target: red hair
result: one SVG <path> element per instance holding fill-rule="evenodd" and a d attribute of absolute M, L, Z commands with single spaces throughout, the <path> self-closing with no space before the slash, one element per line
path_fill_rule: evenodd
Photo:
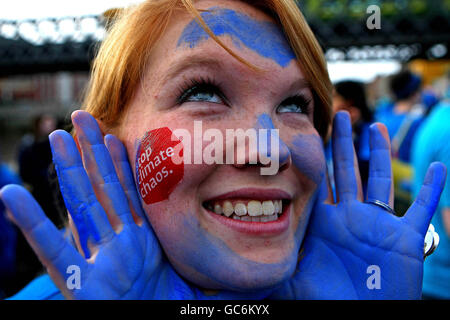
<path fill-rule="evenodd" d="M 83 104 L 86 110 L 102 122 L 106 128 L 113 129 L 120 124 L 124 110 L 131 101 L 142 76 L 143 71 L 152 48 L 164 33 L 170 22 L 175 12 L 181 10 L 189 12 L 213 39 L 235 58 L 253 69 L 259 69 L 250 63 L 244 60 L 227 47 L 215 36 L 202 19 L 192 0 L 148 0 L 137 6 L 132 7 L 117 14 L 106 38 L 101 45 L 94 61 L 90 82 Z M 267 13 L 279 23 L 297 57 L 300 67 L 311 86 L 315 101 L 314 124 L 320 135 L 325 139 L 331 122 L 331 98 L 333 87 L 329 78 L 326 62 L 321 48 L 294 0 L 258 0 L 254 1 L 242 1 Z"/>

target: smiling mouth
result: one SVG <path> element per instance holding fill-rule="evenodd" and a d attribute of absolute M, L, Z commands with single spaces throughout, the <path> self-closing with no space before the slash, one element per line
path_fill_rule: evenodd
<path fill-rule="evenodd" d="M 219 200 L 205 201 L 202 206 L 207 210 L 221 216 L 235 220 L 238 220 L 248 222 L 262 222 L 264 223 L 276 221 L 283 215 L 284 209 L 288 207 L 290 200 L 286 199 L 270 199 L 265 200 L 253 199 L 230 199 L 226 200 Z"/>

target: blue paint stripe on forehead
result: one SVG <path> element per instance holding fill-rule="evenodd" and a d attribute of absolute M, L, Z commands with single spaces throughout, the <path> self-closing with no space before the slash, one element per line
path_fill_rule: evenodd
<path fill-rule="evenodd" d="M 214 34 L 219 37 L 225 35 L 230 36 L 235 46 L 240 48 L 242 44 L 262 56 L 273 60 L 282 67 L 286 67 L 296 56 L 278 25 L 272 22 L 256 20 L 247 15 L 233 11 L 234 10 L 215 7 L 206 12 L 202 12 L 201 16 Z M 177 47 L 184 45 L 193 48 L 203 41 L 205 41 L 210 38 L 204 29 L 199 24 L 196 20 L 192 20 L 185 28 L 177 43 Z"/>

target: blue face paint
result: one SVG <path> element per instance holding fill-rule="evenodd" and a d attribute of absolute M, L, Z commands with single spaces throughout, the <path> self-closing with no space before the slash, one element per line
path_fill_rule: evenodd
<path fill-rule="evenodd" d="M 174 248 L 170 255 L 191 268 L 215 283 L 231 290 L 241 291 L 248 290 L 242 280 L 242 275 L 245 274 L 247 285 L 251 283 L 254 287 L 250 290 L 259 290 L 269 289 L 277 285 L 282 281 L 287 279 L 293 272 L 295 268 L 297 260 L 297 254 L 303 235 L 302 234 L 300 239 L 295 239 L 295 243 L 291 251 L 282 261 L 274 263 L 266 263 L 253 261 L 246 258 L 237 253 L 222 240 L 210 233 L 202 227 L 197 219 L 195 214 L 189 213 L 180 213 L 176 215 L 182 224 L 181 230 L 183 235 L 181 240 L 183 244 L 177 248 Z M 173 230 L 168 232 L 173 234 Z"/>
<path fill-rule="evenodd" d="M 257 117 L 257 128 L 275 129 L 273 122 L 271 118 L 268 114 L 264 113 Z"/>
<path fill-rule="evenodd" d="M 277 132 L 272 130 L 276 129 L 275 128 L 272 120 L 269 115 L 264 113 L 258 116 L 257 121 L 255 128 L 258 129 L 268 129 L 267 134 L 268 136 L 266 140 L 268 144 L 267 149 L 267 156 L 270 157 L 272 152 L 271 149 L 272 149 L 271 142 L 271 138 L 278 140 L 278 148 L 279 148 L 278 152 L 279 158 L 278 163 L 281 165 L 287 162 L 290 155 L 289 149 L 285 143 L 281 140 Z M 258 142 L 258 147 L 260 147 L 259 144 Z"/>
<path fill-rule="evenodd" d="M 286 67 L 296 57 L 294 53 L 279 26 L 272 22 L 255 20 L 249 16 L 230 9 L 226 9 L 218 7 L 213 7 L 210 11 L 201 13 L 201 17 L 216 36 L 230 36 L 235 46 L 239 48 L 243 45 L 256 52 L 261 56 L 271 59 L 281 66 Z M 192 20 L 185 28 L 177 43 L 177 47 L 184 45 L 190 48 L 194 48 L 200 43 L 210 38 L 204 29 L 198 24 L 196 20 Z"/>
<path fill-rule="evenodd" d="M 318 135 L 312 134 L 298 134 L 293 139 L 291 148 L 292 160 L 294 165 L 301 173 L 305 175 L 311 180 L 318 185 L 321 183 L 324 178 L 326 170 L 326 166 L 322 140 Z"/>
<path fill-rule="evenodd" d="M 135 176 L 136 190 L 139 190 L 139 182 L 140 184 L 139 177 L 139 170 L 138 159 L 141 149 L 141 141 L 140 139 L 136 139 L 134 143 L 134 147 L 136 151 L 135 168 Z"/>

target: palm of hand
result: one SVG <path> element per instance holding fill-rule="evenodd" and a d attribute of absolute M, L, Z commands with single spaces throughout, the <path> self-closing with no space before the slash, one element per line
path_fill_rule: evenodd
<path fill-rule="evenodd" d="M 305 240 L 304 247 L 304 257 L 299 264 L 298 272 L 295 276 L 300 294 L 305 298 L 320 297 L 324 299 L 404 299 L 420 297 L 420 286 L 422 275 L 423 249 L 423 236 L 400 218 L 391 215 L 382 209 L 375 206 L 357 201 L 339 205 L 319 204 L 311 221 L 310 230 Z M 373 273 L 379 279 L 370 278 Z"/>
<path fill-rule="evenodd" d="M 83 158 L 82 159 L 71 135 L 64 131 L 55 131 L 50 137 L 54 161 L 63 197 L 76 231 L 77 249 L 67 241 L 50 221 L 34 199 L 25 189 L 19 186 L 11 185 L 4 188 L 1 194 L 3 201 L 11 213 L 12 219 L 20 228 L 57 286 L 66 298 L 86 299 L 228 299 L 258 297 L 256 295 L 222 292 L 215 295 L 207 295 L 201 290 L 185 282 L 176 272 L 166 258 L 152 229 L 145 217 L 136 188 L 125 148 L 119 140 L 110 134 L 104 138 L 95 119 L 86 112 L 77 112 L 72 116 Z M 77 267 L 80 280 L 78 286 L 68 286 L 72 274 L 66 271 L 72 266 Z"/>
<path fill-rule="evenodd" d="M 199 289 L 189 285 L 177 274 L 165 257 L 150 225 L 146 222 L 125 149 L 118 139 L 112 136 L 105 136 L 107 149 L 103 143 L 103 137 L 95 120 L 86 112 L 79 112 L 75 117 L 78 137 L 83 154 L 83 163 L 71 136 L 65 132 L 55 132 L 51 137 L 55 165 L 64 199 L 78 233 L 78 250 L 65 240 L 28 192 L 17 186 L 8 186 L 2 189 L 1 196 L 14 221 L 18 225 L 45 266 L 53 280 L 66 297 L 84 299 L 173 299 L 218 298 L 232 299 L 241 298 L 254 299 L 266 297 L 267 292 L 243 294 L 228 292 L 207 296 Z M 382 208 L 362 202 L 353 163 L 354 158 L 349 120 L 346 131 L 342 129 L 343 116 L 338 114 L 335 119 L 334 150 L 337 193 L 340 200 L 337 204 L 327 203 L 326 181 L 320 186 L 316 204 L 311 217 L 297 269 L 294 276 L 272 293 L 272 298 L 317 298 L 321 299 L 360 298 L 419 298 L 421 289 L 424 236 L 439 199 L 445 179 L 445 167 L 437 163 L 431 166 L 419 195 L 404 217 L 399 218 L 389 214 Z M 392 183 L 389 157 L 390 151 L 382 134 L 371 136 L 371 153 L 368 198 L 390 203 L 392 198 Z M 67 269 L 71 264 L 80 267 L 81 288 L 69 289 L 66 283 L 68 278 Z M 378 266 L 380 281 L 373 289 L 368 283 L 370 266 Z"/>
<path fill-rule="evenodd" d="M 335 118 L 333 129 L 333 153 L 338 203 L 331 203 L 326 180 L 319 186 L 317 198 L 299 256 L 299 262 L 293 277 L 281 286 L 273 293 L 272 298 L 291 299 L 415 299 L 420 298 L 422 280 L 424 251 L 424 237 L 433 214 L 438 204 L 445 180 L 446 170 L 442 164 L 436 163 L 431 165 L 417 198 L 403 217 L 392 215 L 383 208 L 373 204 L 363 202 L 356 161 L 353 148 L 350 122 L 346 113 L 338 113 Z M 367 198 L 381 201 L 392 206 L 393 192 L 390 161 L 390 147 L 386 132 L 382 133 L 383 127 L 374 124 L 371 128 L 371 151 Z"/>
<path fill-rule="evenodd" d="M 159 286 L 153 278 L 157 270 L 162 269 L 164 265 L 160 248 L 149 229 L 130 225 L 123 228 L 120 233 L 116 235 L 109 241 L 99 245 L 98 252 L 94 258 L 96 263 L 88 264 L 86 268 L 81 274 L 85 276 L 81 280 L 82 285 L 79 289 L 71 291 L 74 299 L 141 299 L 146 297 L 152 297 L 151 291 L 153 286 Z"/>

